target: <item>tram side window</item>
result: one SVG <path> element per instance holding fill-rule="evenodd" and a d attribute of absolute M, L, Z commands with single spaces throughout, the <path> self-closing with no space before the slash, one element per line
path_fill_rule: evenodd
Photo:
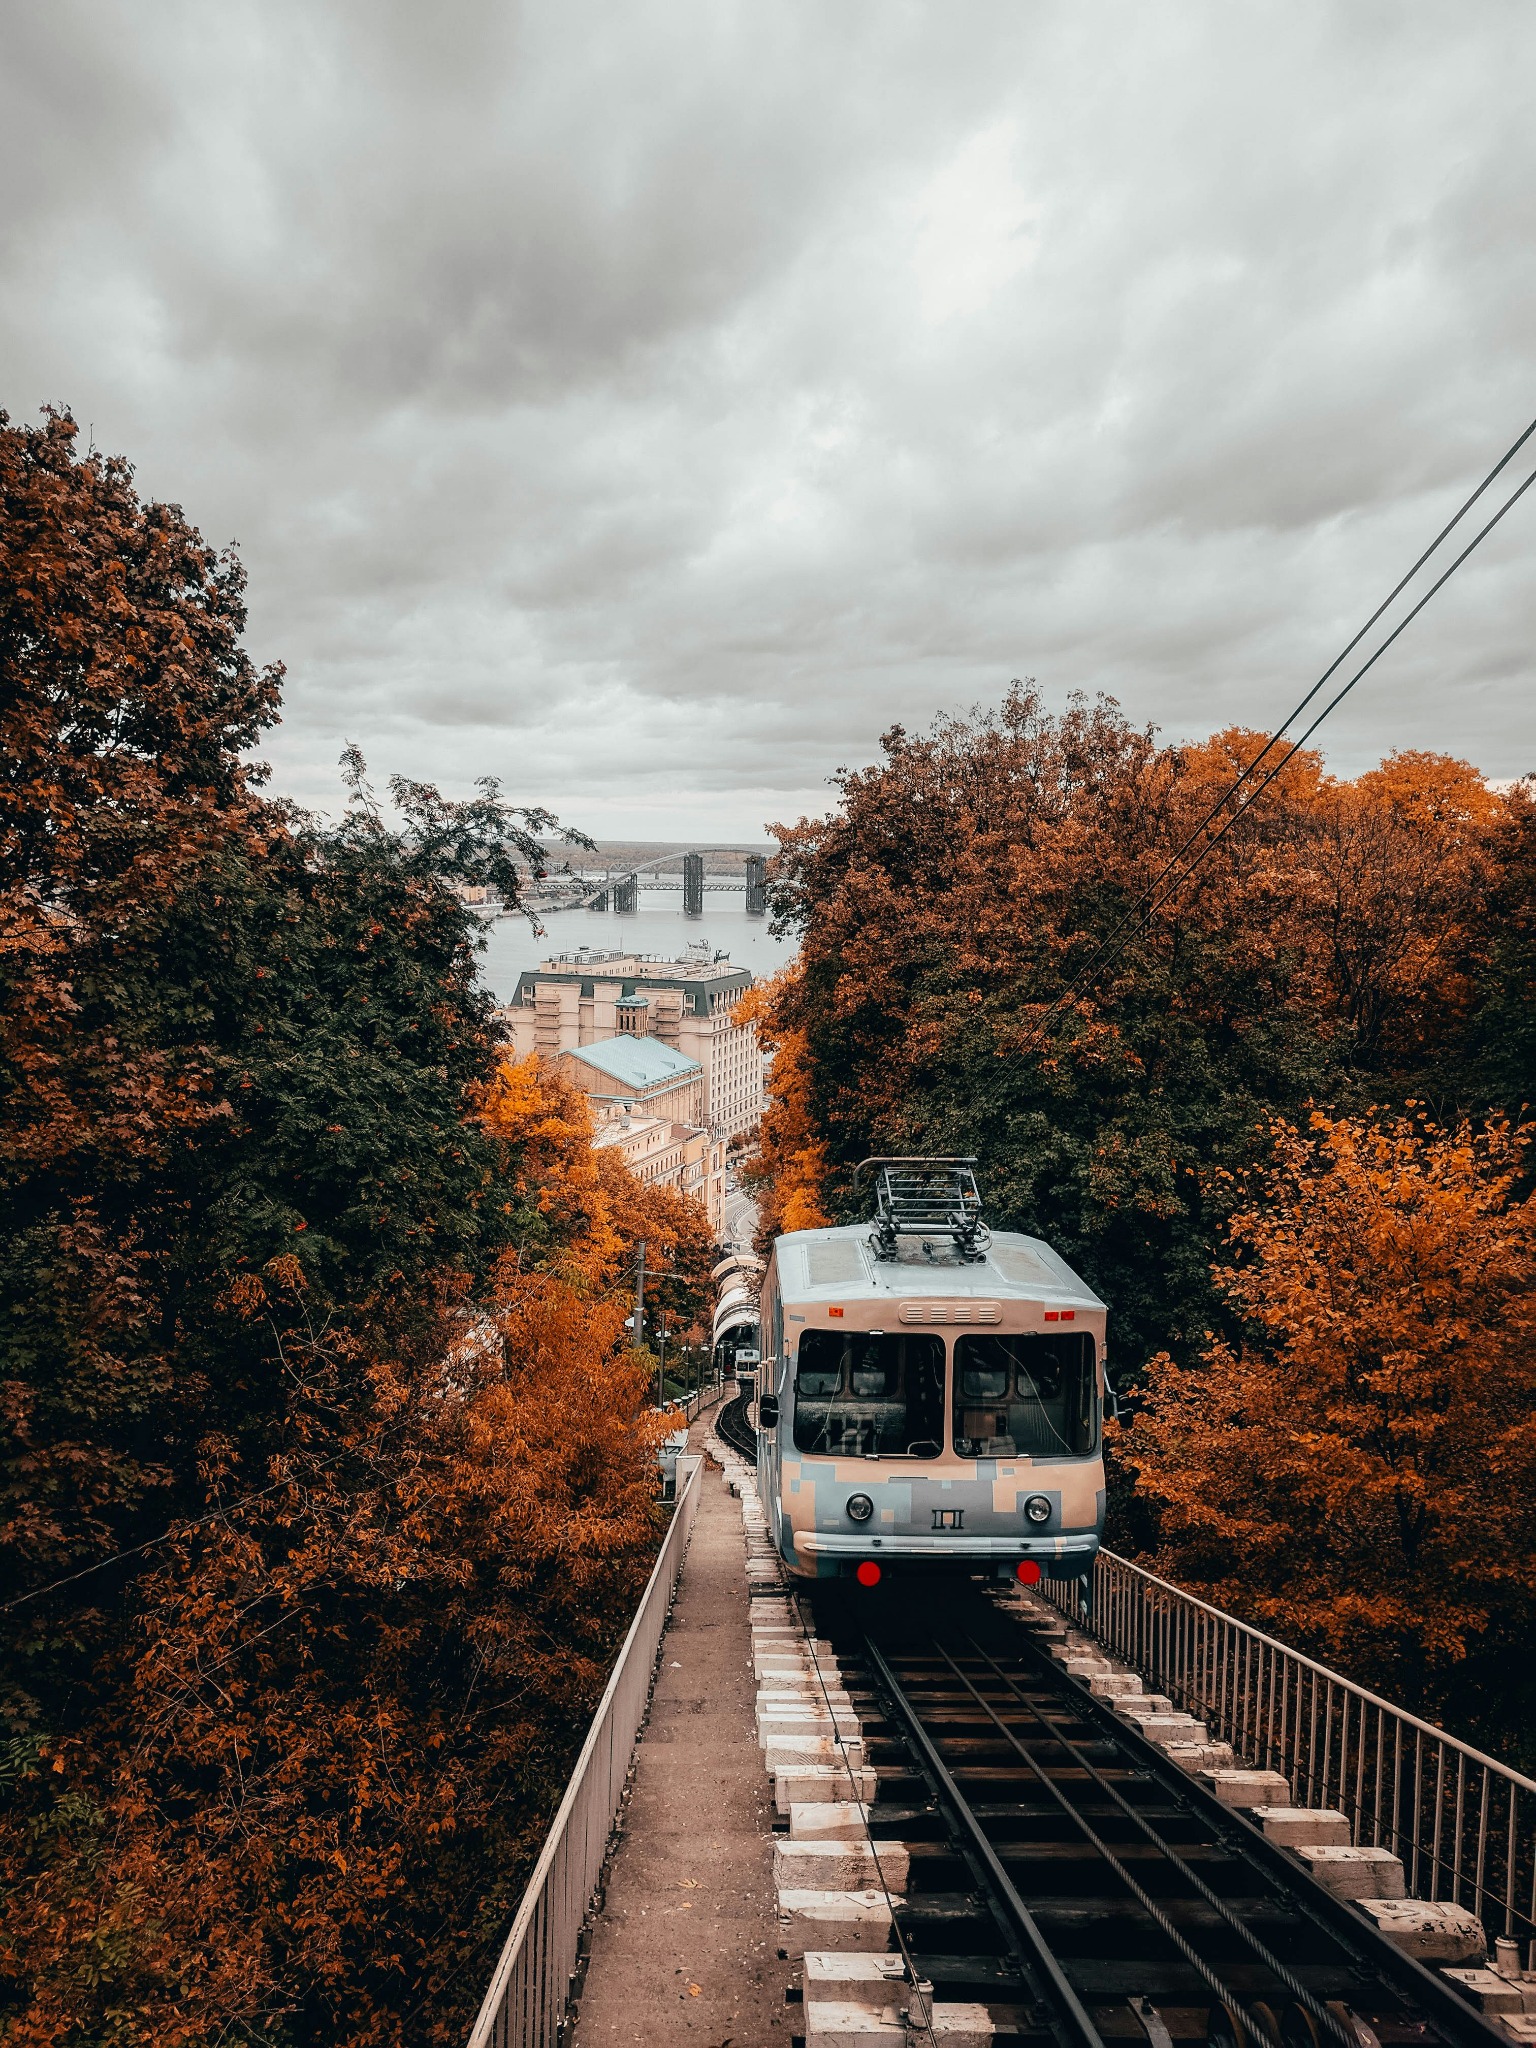
<path fill-rule="evenodd" d="M 1041 1458 L 1088 1455 L 1097 1447 L 1098 1409 L 1093 1338 L 1088 1334 L 961 1336 L 956 1346 L 954 1413 L 955 1452 L 962 1457 L 1025 1456 Z"/>
<path fill-rule="evenodd" d="M 945 1358 L 943 1339 L 930 1335 L 880 1335 L 859 1332 L 807 1331 L 800 1340 L 794 1387 L 794 1442 L 800 1451 L 836 1456 L 878 1455 L 935 1458 L 940 1454 L 943 1430 Z"/>

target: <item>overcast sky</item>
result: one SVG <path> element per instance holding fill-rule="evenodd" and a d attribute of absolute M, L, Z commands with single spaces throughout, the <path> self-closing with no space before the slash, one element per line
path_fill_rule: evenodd
<path fill-rule="evenodd" d="M 754 838 L 767 820 L 825 807 L 828 772 L 870 758 L 884 726 L 998 698 L 1012 675 L 1034 675 L 1051 702 L 1102 688 L 1173 738 L 1281 716 L 1536 408 L 1536 10 L 1526 0 L 927 4 L 880 0 L 548 0 L 219 1 L 0 0 L 0 404 L 19 420 L 58 400 L 216 541 L 238 540 L 250 572 L 252 653 L 288 664 L 285 722 L 266 747 L 280 789 L 329 805 L 343 738 L 359 740 L 375 771 L 428 775 L 455 792 L 485 772 L 597 832 Z M 1533 768 L 1536 490 L 1325 729 L 1334 765 L 1353 773 L 1396 745 L 1450 750 L 1503 777 Z"/>

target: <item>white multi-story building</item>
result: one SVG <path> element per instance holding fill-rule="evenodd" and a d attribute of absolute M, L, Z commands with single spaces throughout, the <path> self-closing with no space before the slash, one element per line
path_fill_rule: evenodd
<path fill-rule="evenodd" d="M 618 1150 L 632 1174 L 648 1184 L 669 1186 L 702 1205 L 718 1238 L 723 1228 L 725 1183 L 725 1144 L 702 1129 L 657 1118 L 622 1114 L 609 1116 L 598 1124 L 593 1143 L 597 1148 Z"/>
<path fill-rule="evenodd" d="M 521 975 L 513 998 L 502 1013 L 520 1057 L 536 1051 L 550 1058 L 621 1035 L 651 1036 L 700 1065 L 704 1078 L 702 1121 L 714 1138 L 726 1142 L 752 1131 L 764 1109 L 763 1062 L 754 1029 L 732 1022 L 732 1009 L 754 978 L 725 959 L 664 961 L 645 956 L 585 949 L 558 956 Z"/>

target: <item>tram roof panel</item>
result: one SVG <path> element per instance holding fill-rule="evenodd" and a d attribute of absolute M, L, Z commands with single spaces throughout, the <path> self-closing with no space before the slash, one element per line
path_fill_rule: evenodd
<path fill-rule="evenodd" d="M 783 1299 L 808 1301 L 911 1296 L 1027 1299 L 1092 1309 L 1108 1307 L 1046 1242 L 1021 1233 L 994 1231 L 986 1255 L 976 1264 L 908 1255 L 892 1261 L 876 1261 L 870 1245 L 870 1225 L 862 1224 L 784 1234 L 774 1244 Z"/>

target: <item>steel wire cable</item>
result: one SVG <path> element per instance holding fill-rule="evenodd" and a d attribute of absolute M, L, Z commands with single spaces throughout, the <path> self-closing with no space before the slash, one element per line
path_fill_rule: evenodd
<path fill-rule="evenodd" d="M 1189 865 L 1156 899 L 1149 902 L 1135 927 L 1121 942 L 1119 952 L 1145 929 L 1155 915 L 1182 887 L 1202 861 L 1253 806 L 1334 709 L 1373 666 L 1536 480 L 1534 470 L 1437 580 L 1374 653 L 1328 703 L 1274 767 L 1209 838 Z M 1078 984 L 1076 980 L 1020 1050 L 1027 1053 L 1041 1039 L 1054 1011 L 1067 1001 Z"/>
<path fill-rule="evenodd" d="M 1221 2004 L 1238 2014 L 1265 2048 L 1281 2048 L 1271 2032 L 1204 1961 L 1163 1910 L 1140 1885 L 1084 1815 L 1078 1811 L 940 1643 L 934 1643 L 939 1654 L 1016 1751 L 1045 1790 L 1100 1855 L 1147 1914 Z M 1340 2037 L 1348 2048 L 1358 2048 L 1358 2044 L 1340 2030 Z"/>
<path fill-rule="evenodd" d="M 909 1746 L 926 1755 L 933 1776 L 954 1808 L 955 1818 L 988 1868 L 995 1902 L 1000 1896 L 1017 1926 L 1023 1932 L 1065 2016 L 1080 2039 L 1094 2048 L 1108 2047 L 991 1844 L 969 1802 L 964 1798 L 916 1709 L 873 1639 L 866 1637 L 866 1651 L 884 1686 L 909 1723 Z"/>
<path fill-rule="evenodd" d="M 223 1519 L 242 1508 L 275 1492 L 306 1483 L 290 1473 L 263 1488 L 250 1492 L 196 1517 L 178 1521 L 140 1544 L 115 1551 L 89 1565 L 0 1603 L 0 1614 L 9 1612 L 108 1568 L 112 1565 L 140 1555 L 164 1543 L 176 1541 L 198 1529 Z M 345 1446 L 311 1468 L 306 1478 L 322 1473 L 360 1447 Z"/>
<path fill-rule="evenodd" d="M 971 1638 L 972 1647 L 997 1678 L 1100 1788 L 1178 1870 L 1227 1925 L 1237 1933 L 1298 2002 L 1321 2023 L 1329 2027 L 1346 2048 L 1359 2048 L 1353 2037 L 1272 1951 L 1259 1936 L 1239 1917 L 1098 1769 L 1071 1739 L 1054 1726 L 982 1646 Z"/>
<path fill-rule="evenodd" d="M 1283 738 L 1290 725 L 1312 701 L 1536 429 L 1535 420 L 1515 442 L 1297 706 L 1267 740 L 1263 749 L 1227 788 L 1167 862 L 1138 900 L 1104 939 L 1048 1009 L 1020 1050 L 1026 1053 L 1042 1040 L 1051 1023 L 1108 954 L 1112 959 L 1143 930 L 1158 908 L 1183 886 L 1204 859 L 1246 813 L 1326 719 L 1536 481 L 1535 471 L 1519 486 L 1293 744 L 1274 767 L 1227 818 L 1218 832 L 1206 839 L 1188 865 L 1164 888 L 1172 871 Z"/>

